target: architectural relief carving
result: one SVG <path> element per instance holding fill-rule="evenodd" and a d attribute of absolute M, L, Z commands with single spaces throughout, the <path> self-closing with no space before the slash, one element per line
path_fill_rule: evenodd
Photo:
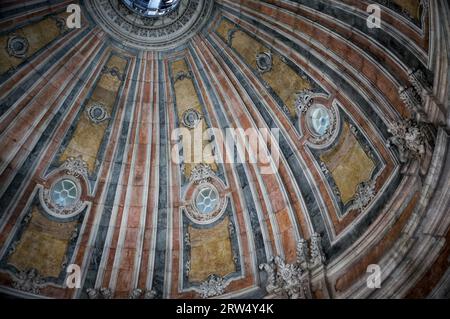
<path fill-rule="evenodd" d="M 196 165 L 192 171 L 190 177 L 190 182 L 194 182 L 196 184 L 201 184 L 212 180 L 210 179 L 216 175 L 209 165 L 203 163 L 199 163 L 201 164 Z"/>
<path fill-rule="evenodd" d="M 418 110 L 413 110 L 417 121 L 438 124 L 436 125 L 442 124 L 445 120 L 443 119 L 444 115 L 442 110 L 445 108 L 442 102 L 436 96 L 433 90 L 432 84 L 424 72 L 420 69 L 413 70 L 409 69 L 409 80 L 412 85 L 414 92 L 410 92 L 407 96 L 401 94 L 401 97 L 405 104 L 409 107 L 410 104 L 415 105 Z"/>
<path fill-rule="evenodd" d="M 207 280 L 200 285 L 200 293 L 201 297 L 206 299 L 207 298 L 218 296 L 223 294 L 228 284 L 223 278 L 217 275 L 214 274 L 209 276 Z"/>
<path fill-rule="evenodd" d="M 8 38 L 7 45 L 7 49 L 8 53 L 10 56 L 22 59 L 26 57 L 29 48 L 29 44 L 28 40 L 24 37 L 16 35 L 13 35 Z"/>
<path fill-rule="evenodd" d="M 192 79 L 192 73 L 189 71 L 190 72 L 180 71 L 175 75 L 174 82 L 182 81 L 186 79 Z"/>
<path fill-rule="evenodd" d="M 133 290 L 132 290 L 130 294 L 129 299 L 140 299 L 143 293 L 143 291 L 144 290 L 137 288 Z"/>
<path fill-rule="evenodd" d="M 99 124 L 109 119 L 109 116 L 104 106 L 98 103 L 96 103 L 88 107 L 86 111 L 89 119 L 95 124 Z"/>
<path fill-rule="evenodd" d="M 313 104 L 314 103 L 313 92 L 309 90 L 304 90 L 297 93 L 297 97 L 295 102 L 295 106 L 299 114 L 304 113 L 306 113 L 308 110 Z"/>
<path fill-rule="evenodd" d="M 147 290 L 144 294 L 144 299 L 148 300 L 155 299 L 156 299 L 157 295 L 157 293 L 153 290 Z"/>
<path fill-rule="evenodd" d="M 418 69 L 416 70 L 409 70 L 409 79 L 415 90 L 418 95 L 423 99 L 429 94 L 431 93 L 431 87 L 427 80 L 425 75 L 422 70 Z"/>
<path fill-rule="evenodd" d="M 321 236 L 317 233 L 312 234 L 309 246 L 306 240 L 302 239 L 297 243 L 297 259 L 295 263 L 291 264 L 285 262 L 281 257 L 277 256 L 270 259 L 268 263 L 261 264 L 259 268 L 267 273 L 267 280 L 265 288 L 267 292 L 280 298 L 299 299 L 312 299 L 312 290 L 310 278 L 311 274 L 311 270 L 324 265 L 325 260 L 325 256 L 322 249 L 321 240 Z"/>
<path fill-rule="evenodd" d="M 39 294 L 41 286 L 44 282 L 36 269 L 33 268 L 25 271 L 20 271 L 17 275 L 13 276 L 13 288 L 26 292 L 34 294 Z"/>
<path fill-rule="evenodd" d="M 114 77 L 115 77 L 121 81 L 124 81 L 125 79 L 125 74 L 121 72 L 120 71 L 117 67 L 110 67 L 107 65 L 105 65 L 102 69 L 102 74 L 109 74 Z"/>
<path fill-rule="evenodd" d="M 86 290 L 89 299 L 112 299 L 113 294 L 112 290 L 108 288 L 105 288 L 95 289 L 90 288 Z"/>
<path fill-rule="evenodd" d="M 311 235 L 310 248 L 311 254 L 309 263 L 313 265 L 320 265 L 324 264 L 326 260 L 325 255 L 322 248 L 321 240 L 321 235 L 316 232 Z"/>
<path fill-rule="evenodd" d="M 394 146 L 398 149 L 401 163 L 407 163 L 411 160 L 423 158 L 428 147 L 428 135 L 425 131 L 424 125 L 412 120 L 402 120 L 390 125 L 389 132 L 392 136 L 389 140 L 388 145 L 390 147 Z"/>
<path fill-rule="evenodd" d="M 354 198 L 353 203 L 350 208 L 351 209 L 356 209 L 361 211 L 365 209 L 371 202 L 375 197 L 376 193 L 375 187 L 376 185 L 375 181 L 368 181 L 362 183 L 358 185 L 356 193 Z"/>
<path fill-rule="evenodd" d="M 123 4 L 121 0 L 90 0 L 85 2 L 88 10 L 100 25 L 112 36 L 124 44 L 143 49 L 165 49 L 181 43 L 191 38 L 202 26 L 210 15 L 213 7 L 213 1 L 205 0 L 181 0 L 179 6 L 168 15 L 158 19 L 137 14 L 129 8 Z"/>
<path fill-rule="evenodd" d="M 191 108 L 183 113 L 182 118 L 182 122 L 184 126 L 190 129 L 192 129 L 196 128 L 201 121 L 202 117 L 200 113 L 195 109 Z"/>
<path fill-rule="evenodd" d="M 71 30 L 67 27 L 66 23 L 66 20 L 64 18 L 57 16 L 52 16 L 51 18 L 55 21 L 56 25 L 62 34 L 66 33 Z"/>
<path fill-rule="evenodd" d="M 264 73 L 269 72 L 272 68 L 273 64 L 273 60 L 271 52 L 263 52 L 256 55 L 256 63 L 258 70 L 260 73 Z"/>
<path fill-rule="evenodd" d="M 66 174 L 71 175 L 75 177 L 88 176 L 88 166 L 86 162 L 82 159 L 81 155 L 77 157 L 71 157 L 66 160 L 62 165 L 62 169 L 66 171 Z"/>
<path fill-rule="evenodd" d="M 309 250 L 308 243 L 304 238 L 300 239 L 298 243 L 297 242 L 297 247 L 296 251 L 297 255 L 297 262 L 298 264 L 302 264 L 309 261 Z"/>
<path fill-rule="evenodd" d="M 130 294 L 129 299 L 142 299 L 140 298 L 147 299 L 155 299 L 157 295 L 157 293 L 152 290 L 144 290 L 137 288 L 135 289 L 133 289 Z"/>
<path fill-rule="evenodd" d="M 404 87 L 400 87 L 399 90 L 399 94 L 400 98 L 406 106 L 411 113 L 414 114 L 418 121 L 425 121 L 427 120 L 427 116 L 423 109 L 422 99 L 420 96 L 413 87 L 406 88 Z"/>

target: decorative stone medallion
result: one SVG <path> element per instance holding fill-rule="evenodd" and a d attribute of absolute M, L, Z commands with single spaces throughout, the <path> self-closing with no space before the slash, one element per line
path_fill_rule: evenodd
<path fill-rule="evenodd" d="M 182 120 L 183 125 L 188 128 L 193 129 L 197 127 L 197 126 L 200 122 L 202 117 L 200 113 L 195 109 L 191 108 L 183 113 Z"/>
<path fill-rule="evenodd" d="M 269 52 L 265 52 L 257 54 L 256 58 L 256 62 L 258 70 L 262 73 L 268 72 L 272 69 L 273 63 L 272 54 Z"/>
<path fill-rule="evenodd" d="M 13 35 L 8 38 L 7 46 L 7 50 L 9 55 L 17 58 L 25 58 L 29 48 L 29 43 L 27 39 L 25 37 Z"/>
<path fill-rule="evenodd" d="M 87 109 L 87 113 L 89 118 L 93 123 L 98 124 L 103 122 L 110 118 L 109 117 L 109 116 L 103 105 L 98 104 L 94 104 L 94 105 L 88 107 Z"/>
<path fill-rule="evenodd" d="M 111 36 L 122 44 L 132 47 L 149 50 L 163 50 L 173 48 L 187 41 L 195 35 L 209 18 L 214 4 L 214 0 L 181 0 L 176 9 L 166 15 L 158 17 L 149 17 L 139 14 L 132 10 L 120 0 L 87 0 L 86 5 L 87 9 L 102 28 Z"/>

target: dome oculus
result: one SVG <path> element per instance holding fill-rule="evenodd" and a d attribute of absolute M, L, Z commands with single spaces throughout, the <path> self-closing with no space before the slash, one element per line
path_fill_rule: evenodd
<path fill-rule="evenodd" d="M 122 0 L 122 3 L 126 5 L 129 9 L 140 15 L 147 17 L 153 18 L 154 17 L 158 17 L 166 15 L 173 11 L 177 8 L 181 1 L 182 0 Z"/>

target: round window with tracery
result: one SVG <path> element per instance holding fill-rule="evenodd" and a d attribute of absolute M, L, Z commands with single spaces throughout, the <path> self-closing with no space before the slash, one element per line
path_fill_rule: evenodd
<path fill-rule="evenodd" d="M 77 203 L 79 196 L 79 191 L 77 186 L 73 180 L 67 179 L 62 179 L 54 184 L 51 190 L 51 199 L 54 204 L 58 207 L 67 209 L 73 206 Z"/>
<path fill-rule="evenodd" d="M 195 205 L 198 211 L 202 214 L 207 215 L 213 213 L 218 207 L 220 202 L 218 192 L 213 188 L 209 186 L 205 186 L 207 187 L 202 188 L 198 193 L 195 200 Z"/>

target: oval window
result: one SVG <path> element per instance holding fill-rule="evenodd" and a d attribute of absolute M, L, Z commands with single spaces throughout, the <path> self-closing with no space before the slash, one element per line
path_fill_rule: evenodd
<path fill-rule="evenodd" d="M 195 202 L 196 207 L 199 212 L 206 215 L 212 213 L 218 208 L 219 204 L 219 195 L 217 191 L 213 188 L 209 186 L 202 188 L 198 193 L 196 197 Z"/>
<path fill-rule="evenodd" d="M 54 204 L 59 207 L 64 208 L 69 208 L 77 202 L 79 193 L 78 188 L 74 181 L 67 179 L 62 179 L 54 184 L 51 190 L 51 198 Z"/>
<path fill-rule="evenodd" d="M 331 122 L 330 118 L 330 114 L 328 110 L 323 106 L 318 106 L 311 108 L 309 115 L 309 123 L 313 132 L 318 135 L 321 136 L 325 135 L 330 127 Z"/>

